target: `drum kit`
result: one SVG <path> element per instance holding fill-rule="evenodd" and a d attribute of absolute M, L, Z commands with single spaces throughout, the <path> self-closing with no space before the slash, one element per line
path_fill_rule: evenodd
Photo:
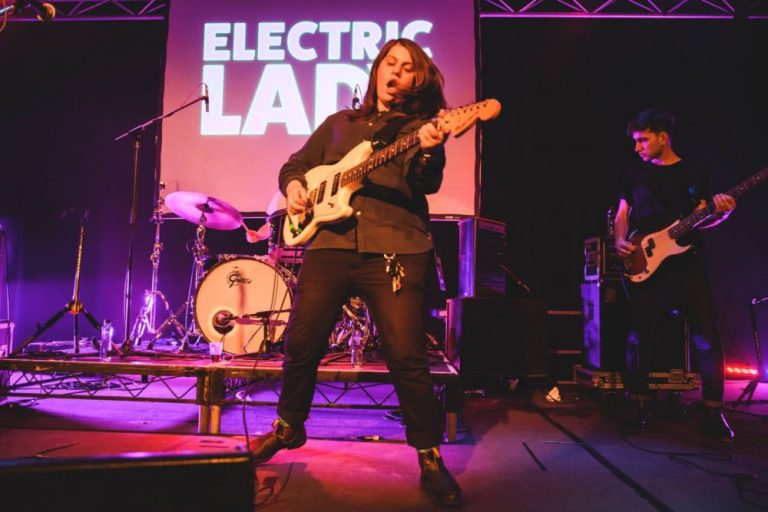
<path fill-rule="evenodd" d="M 168 327 L 173 326 L 181 339 L 181 352 L 202 341 L 222 343 L 224 352 L 237 356 L 279 353 L 284 332 L 292 306 L 297 266 L 301 264 L 302 248 L 287 247 L 281 240 L 282 227 L 285 217 L 285 209 L 272 212 L 259 230 L 250 229 L 237 209 L 223 201 L 201 193 L 180 191 L 169 194 L 164 200 L 165 206 L 178 217 L 197 225 L 192 250 L 193 266 L 187 300 L 157 328 L 152 330 L 147 306 L 157 295 L 171 312 L 165 297 L 159 290 L 147 291 L 144 307 L 136 320 L 131 338 L 137 345 L 145 331 L 155 335 L 146 348 L 150 350 Z M 352 296 L 340 313 L 339 320 L 329 340 L 329 348 L 333 353 L 349 352 L 355 365 L 362 361 L 363 349 L 372 349 L 377 339 L 377 334 L 363 301 Z M 268 240 L 268 253 L 263 255 L 218 254 L 212 267 L 205 265 L 211 259 L 205 241 L 207 229 L 233 230 L 244 228 L 246 240 L 251 243 Z M 178 319 L 183 313 L 192 319 L 185 327 Z"/>

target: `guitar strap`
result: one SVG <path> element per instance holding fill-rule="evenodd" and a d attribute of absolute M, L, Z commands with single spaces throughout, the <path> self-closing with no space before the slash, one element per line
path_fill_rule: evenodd
<path fill-rule="evenodd" d="M 375 151 L 389 145 L 396 140 L 397 136 L 403 127 L 414 118 L 407 116 L 393 116 L 386 120 L 384 125 L 380 128 L 372 135 L 371 142 Z"/>

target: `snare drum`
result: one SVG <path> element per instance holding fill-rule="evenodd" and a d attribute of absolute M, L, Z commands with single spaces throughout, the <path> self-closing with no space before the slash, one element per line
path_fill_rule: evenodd
<path fill-rule="evenodd" d="M 303 246 L 286 246 L 284 238 L 284 225 L 287 219 L 286 209 L 280 209 L 271 214 L 267 219 L 267 223 L 271 225 L 268 252 L 272 260 L 291 267 L 302 263 L 304 250 Z"/>
<path fill-rule="evenodd" d="M 194 310 L 196 324 L 208 342 L 223 342 L 223 351 L 234 354 L 258 353 L 263 345 L 280 341 L 284 331 L 292 304 L 296 277 L 286 269 L 260 258 L 232 255 L 223 259 L 206 273 L 196 290 Z"/>

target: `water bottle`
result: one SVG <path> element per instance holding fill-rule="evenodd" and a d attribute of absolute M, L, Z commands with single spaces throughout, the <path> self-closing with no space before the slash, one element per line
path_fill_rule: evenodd
<path fill-rule="evenodd" d="M 354 368 L 361 368 L 364 362 L 364 356 L 363 352 L 364 348 L 364 335 L 359 330 L 355 330 L 351 335 L 349 339 L 349 346 L 351 359 L 351 363 Z"/>
<path fill-rule="evenodd" d="M 109 352 L 112 344 L 113 334 L 114 330 L 110 320 L 104 320 L 101 329 L 101 336 L 99 346 L 99 358 L 103 360 L 109 360 Z"/>

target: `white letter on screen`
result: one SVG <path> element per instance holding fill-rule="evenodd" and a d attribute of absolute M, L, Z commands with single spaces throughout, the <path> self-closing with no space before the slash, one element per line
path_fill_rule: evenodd
<path fill-rule="evenodd" d="M 246 48 L 246 35 L 247 25 L 244 23 L 235 23 L 233 33 L 233 61 L 251 61 L 255 60 L 255 50 Z"/>
<path fill-rule="evenodd" d="M 385 27 L 385 42 L 394 39 L 398 39 L 399 29 L 399 22 L 395 21 L 387 21 Z"/>
<path fill-rule="evenodd" d="M 328 34 L 328 60 L 339 60 L 341 57 L 341 34 L 350 31 L 350 22 L 321 22 L 319 25 L 319 32 Z"/>
<path fill-rule="evenodd" d="M 342 84 L 347 86 L 351 93 L 356 85 L 360 85 L 362 91 L 367 89 L 368 74 L 365 70 L 350 64 L 317 64 L 316 70 L 315 113 L 315 127 L 319 126 L 330 114 L 337 112 L 342 107 L 338 105 L 338 86 Z"/>
<path fill-rule="evenodd" d="M 265 66 L 243 126 L 242 135 L 264 135 L 268 123 L 285 123 L 288 135 L 310 135 L 310 128 L 294 73 L 290 64 L 269 64 Z"/>
<path fill-rule="evenodd" d="M 228 45 L 228 36 L 231 28 L 229 23 L 207 23 L 204 25 L 203 56 L 204 61 L 228 61 L 231 59 L 229 50 L 224 48 Z"/>
<path fill-rule="evenodd" d="M 369 60 L 373 60 L 378 53 L 377 44 L 381 41 L 382 33 L 380 26 L 373 22 L 360 21 L 352 23 L 352 60 L 363 60 L 366 53 Z"/>
<path fill-rule="evenodd" d="M 210 65 L 203 65 L 203 76 L 202 81 L 208 85 L 209 89 L 210 112 L 206 113 L 204 108 L 202 109 L 201 120 L 201 135 L 238 135 L 240 131 L 241 119 L 239 115 L 223 116 L 223 109 L 224 73 L 224 65 L 219 64 L 215 65 Z"/>
<path fill-rule="evenodd" d="M 430 33 L 433 26 L 431 22 L 424 20 L 415 20 L 405 26 L 402 32 L 402 37 L 416 41 L 416 34 L 423 33 Z M 432 57 L 432 53 L 430 49 L 422 45 L 422 47 L 428 56 Z"/>
<path fill-rule="evenodd" d="M 284 60 L 285 54 L 284 49 L 274 48 L 280 46 L 281 42 L 281 34 L 285 32 L 285 22 L 264 22 L 258 24 L 258 60 Z"/>
<path fill-rule="evenodd" d="M 318 26 L 315 22 L 303 21 L 297 23 L 290 28 L 287 37 L 287 47 L 290 55 L 297 60 L 302 61 L 309 61 L 317 59 L 317 51 L 313 48 L 304 48 L 301 46 L 300 39 L 303 34 L 314 34 L 317 30 Z"/>

